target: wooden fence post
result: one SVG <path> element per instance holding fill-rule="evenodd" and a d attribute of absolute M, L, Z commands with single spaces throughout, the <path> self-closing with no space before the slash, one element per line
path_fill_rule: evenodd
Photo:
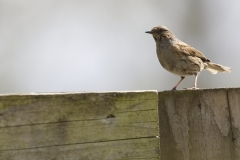
<path fill-rule="evenodd" d="M 159 115 L 160 137 L 161 160 L 240 160 L 240 88 L 232 88 L 230 89 L 215 89 L 195 90 L 173 91 L 159 92 Z"/>

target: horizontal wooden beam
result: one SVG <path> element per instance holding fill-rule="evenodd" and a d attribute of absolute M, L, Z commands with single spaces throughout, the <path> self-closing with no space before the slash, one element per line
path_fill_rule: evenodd
<path fill-rule="evenodd" d="M 159 159 L 158 121 L 157 106 L 158 99 L 156 91 L 140 91 L 138 92 L 119 92 L 97 93 L 73 93 L 51 94 L 11 95 L 4 95 L 0 96 L 0 159 L 22 160 L 53 159 L 69 159 L 67 160 L 97 159 Z"/>

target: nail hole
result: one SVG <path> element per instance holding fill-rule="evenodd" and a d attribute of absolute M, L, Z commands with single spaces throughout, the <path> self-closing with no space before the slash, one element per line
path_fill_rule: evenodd
<path fill-rule="evenodd" d="M 106 117 L 108 118 L 114 118 L 116 117 L 112 114 L 111 114 Z"/>

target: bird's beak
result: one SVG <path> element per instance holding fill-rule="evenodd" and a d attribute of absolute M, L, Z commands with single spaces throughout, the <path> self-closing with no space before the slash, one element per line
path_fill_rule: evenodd
<path fill-rule="evenodd" d="M 147 31 L 144 33 L 152 34 L 152 31 Z"/>

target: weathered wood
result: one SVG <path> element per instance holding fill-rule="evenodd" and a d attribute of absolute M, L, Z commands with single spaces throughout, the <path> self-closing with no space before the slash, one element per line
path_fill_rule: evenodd
<path fill-rule="evenodd" d="M 240 89 L 235 88 L 231 89 L 217 89 L 174 91 L 159 92 L 159 123 L 161 140 L 160 140 L 161 160 L 240 160 Z"/>
<path fill-rule="evenodd" d="M 17 95 L 4 95 L 0 96 L 0 159 L 22 160 L 53 159 L 83 160 L 86 159 L 158 159 L 159 155 L 159 139 L 155 137 L 158 135 L 158 128 L 157 105 L 158 99 L 156 91 L 149 91 L 147 92 L 120 92 L 98 93 L 47 94 Z"/>
<path fill-rule="evenodd" d="M 140 159 L 151 160 L 157 160 L 159 159 L 156 153 L 158 152 L 156 146 L 158 146 L 158 143 L 155 138 L 143 138 L 141 139 L 133 139 L 113 141 L 106 142 L 78 144 L 69 145 L 65 145 L 46 147 L 30 149 L 16 150 L 12 150 L 0 152 L 0 157 L 3 158 L 2 160 L 14 159 L 15 160 L 41 160 L 39 159 L 46 160 L 89 160 L 87 159 L 98 160 L 100 159 L 109 160 L 125 159 L 132 160 Z"/>
<path fill-rule="evenodd" d="M 152 91 L 146 92 L 134 92 L 88 93 L 56 94 L 4 95 L 0 96 L 0 159 L 25 160 L 51 159 L 62 160 L 107 159 L 146 159 L 150 160 L 159 159 L 160 155 L 162 160 L 240 160 L 240 89 L 236 88 L 231 89 L 212 89 L 198 90 L 170 91 L 160 92 L 158 96 L 156 92 Z M 157 101 L 159 110 L 160 153 L 158 147 L 159 141 L 156 137 L 158 134 Z"/>
<path fill-rule="evenodd" d="M 228 90 L 228 96 L 229 100 L 230 112 L 231 118 L 229 119 L 231 123 L 232 140 L 233 144 L 233 154 L 234 160 L 239 160 L 240 158 L 240 89 L 233 88 Z"/>

